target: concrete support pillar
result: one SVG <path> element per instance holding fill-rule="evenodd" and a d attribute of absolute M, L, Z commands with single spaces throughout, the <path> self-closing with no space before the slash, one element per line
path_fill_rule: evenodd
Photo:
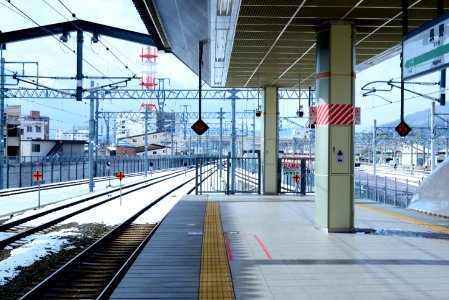
<path fill-rule="evenodd" d="M 316 202 L 315 225 L 322 230 L 328 232 L 349 232 L 353 230 L 354 222 L 354 203 L 353 199 L 354 183 L 354 131 L 353 118 L 355 75 L 354 70 L 354 37 L 355 29 L 354 24 L 332 21 L 317 27 L 316 43 L 317 55 L 317 70 L 316 75 L 317 103 L 316 144 L 315 150 L 316 156 L 315 174 L 316 182 Z"/>
<path fill-rule="evenodd" d="M 277 160 L 278 158 L 278 91 L 277 87 L 265 87 L 264 98 L 263 130 L 263 139 L 261 143 L 262 182 L 262 194 L 277 194 L 278 182 L 277 178 L 278 168 Z"/>

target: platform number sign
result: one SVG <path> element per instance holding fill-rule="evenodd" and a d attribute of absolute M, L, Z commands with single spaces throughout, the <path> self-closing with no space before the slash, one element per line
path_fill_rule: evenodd
<path fill-rule="evenodd" d="M 405 121 L 401 121 L 401 122 L 395 129 L 401 137 L 405 137 L 406 136 L 410 133 L 412 129 L 410 127 Z"/>
<path fill-rule="evenodd" d="M 207 131 L 209 127 L 208 126 L 202 119 L 198 119 L 191 127 L 194 132 L 198 135 L 202 135 L 203 134 Z"/>

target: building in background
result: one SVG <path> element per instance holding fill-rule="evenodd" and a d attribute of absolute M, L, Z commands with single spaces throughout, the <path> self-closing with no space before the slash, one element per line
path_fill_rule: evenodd
<path fill-rule="evenodd" d="M 62 129 L 58 129 L 56 132 L 55 139 L 58 140 L 68 140 L 83 141 L 88 142 L 89 140 L 89 128 L 87 127 L 73 127 L 72 130 Z"/>
<path fill-rule="evenodd" d="M 20 105 L 14 105 L 6 107 L 6 122 L 5 126 L 6 134 L 5 132 L 6 140 L 6 156 L 16 156 L 20 155 L 20 149 L 21 141 L 26 140 L 49 140 L 50 124 L 50 119 L 46 116 L 41 116 L 39 111 L 30 111 L 29 115 L 22 116 Z"/>
<path fill-rule="evenodd" d="M 85 144 L 88 144 L 84 141 L 66 140 L 22 140 L 20 146 L 21 160 L 22 162 L 41 161 L 47 159 L 74 158 L 81 158 L 85 156 Z"/>

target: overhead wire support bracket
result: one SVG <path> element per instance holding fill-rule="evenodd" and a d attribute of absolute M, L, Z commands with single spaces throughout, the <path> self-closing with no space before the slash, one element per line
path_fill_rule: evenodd
<path fill-rule="evenodd" d="M 363 91 L 367 91 L 361 95 L 365 97 L 372 94 L 372 95 L 380 97 L 385 100 L 391 103 L 393 103 L 391 101 L 384 98 L 378 95 L 374 95 L 373 93 L 378 92 L 389 92 L 393 90 L 393 88 L 397 88 L 401 89 L 401 86 L 395 85 L 397 84 L 401 84 L 401 81 L 397 81 L 390 80 L 386 81 L 373 81 L 366 84 L 360 89 Z M 422 97 L 433 101 L 439 101 L 439 99 L 437 98 L 431 97 L 426 95 L 403 87 L 403 90 Z M 440 85 L 440 82 L 403 82 L 403 85 L 409 84 L 418 85 Z M 374 88 L 376 87 L 367 88 L 367 86 L 371 85 L 377 83 L 383 83 L 387 84 L 390 88 Z"/>

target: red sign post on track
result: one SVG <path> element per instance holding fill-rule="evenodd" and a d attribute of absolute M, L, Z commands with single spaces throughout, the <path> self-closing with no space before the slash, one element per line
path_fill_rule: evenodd
<path fill-rule="evenodd" d="M 295 174 L 294 176 L 293 174 L 293 178 L 294 182 L 296 182 L 300 179 L 300 175 L 299 174 Z"/>
<path fill-rule="evenodd" d="M 117 172 L 115 176 L 117 177 L 117 180 L 118 178 L 121 182 L 125 177 L 125 174 L 122 172 L 118 172 L 118 174 Z"/>
<path fill-rule="evenodd" d="M 299 185 L 300 175 L 298 174 L 294 174 L 293 177 L 292 177 L 295 183 L 295 192 L 299 192 Z"/>
<path fill-rule="evenodd" d="M 33 176 L 36 181 L 38 185 L 38 208 L 40 208 L 40 182 L 43 177 L 42 173 L 39 171 L 35 171 L 37 172 L 34 172 Z"/>
<path fill-rule="evenodd" d="M 125 178 L 125 174 L 122 172 L 117 172 L 115 175 L 116 178 L 119 179 L 120 183 L 120 205 L 122 205 L 122 185 L 121 183 L 124 178 Z"/>

